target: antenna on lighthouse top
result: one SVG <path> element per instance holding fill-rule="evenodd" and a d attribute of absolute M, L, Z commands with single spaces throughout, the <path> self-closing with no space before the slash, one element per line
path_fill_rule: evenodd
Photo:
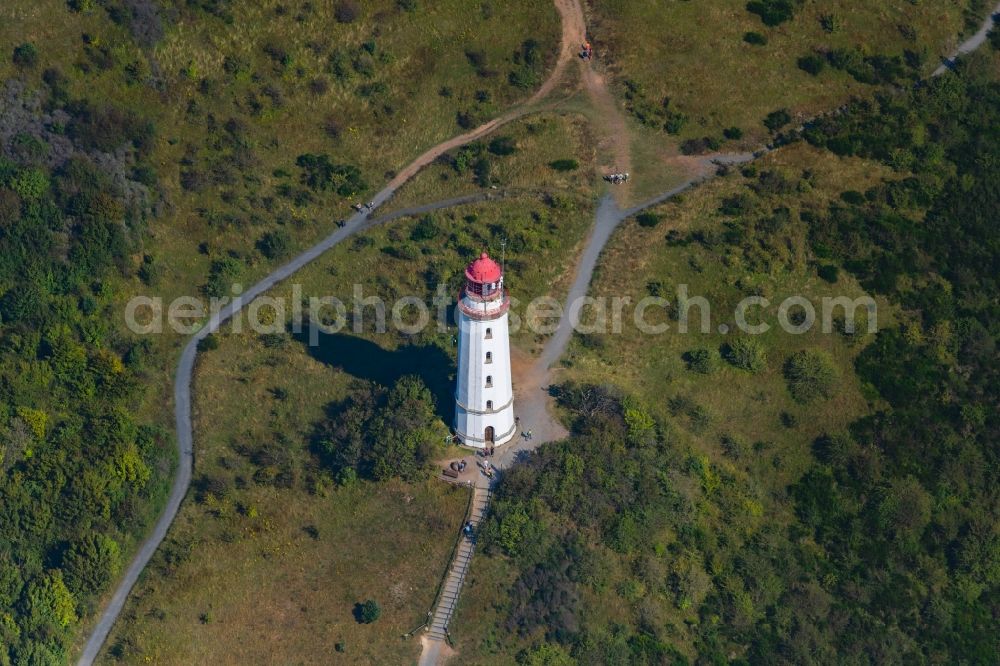
<path fill-rule="evenodd" d="M 502 271 L 505 276 L 505 250 L 507 242 L 506 236 L 501 239 L 502 257 Z"/>

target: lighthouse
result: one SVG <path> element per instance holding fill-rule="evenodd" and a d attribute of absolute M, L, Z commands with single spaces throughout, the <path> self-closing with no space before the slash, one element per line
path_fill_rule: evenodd
<path fill-rule="evenodd" d="M 467 447 L 484 448 L 509 442 L 515 436 L 515 424 L 509 346 L 508 315 L 510 300 L 503 284 L 504 279 L 502 267 L 484 252 L 465 270 L 465 284 L 458 296 L 457 310 L 458 328 L 458 366 L 455 397 L 456 403 L 455 429 L 457 436 Z"/>

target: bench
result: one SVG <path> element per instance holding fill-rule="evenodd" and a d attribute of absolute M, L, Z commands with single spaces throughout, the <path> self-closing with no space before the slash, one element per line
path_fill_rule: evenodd
<path fill-rule="evenodd" d="M 448 468 L 443 469 L 443 475 L 450 478 L 458 478 L 459 474 L 458 471 Z"/>

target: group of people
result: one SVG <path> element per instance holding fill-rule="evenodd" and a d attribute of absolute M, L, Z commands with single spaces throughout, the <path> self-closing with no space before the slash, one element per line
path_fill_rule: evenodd
<path fill-rule="evenodd" d="M 593 55 L 593 50 L 591 45 L 589 41 L 582 43 L 580 54 L 581 59 L 586 60 L 590 60 Z"/>
<path fill-rule="evenodd" d="M 367 204 L 358 203 L 355 204 L 351 207 L 358 212 L 370 212 L 374 210 L 375 205 L 373 201 L 369 201 Z"/>
<path fill-rule="evenodd" d="M 629 181 L 629 175 L 628 171 L 623 173 L 617 173 L 609 174 L 604 176 L 604 180 L 613 184 L 619 184 L 624 183 Z"/>

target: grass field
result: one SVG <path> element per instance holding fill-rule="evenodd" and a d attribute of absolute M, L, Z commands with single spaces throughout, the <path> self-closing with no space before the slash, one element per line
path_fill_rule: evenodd
<path fill-rule="evenodd" d="M 901 57 L 906 49 L 923 56 L 927 73 L 946 54 L 963 28 L 964 0 L 946 0 L 942 2 L 912 2 L 905 0 L 860 3 L 850 0 L 796 3 L 794 18 L 775 27 L 766 26 L 758 16 L 747 11 L 745 0 L 715 0 L 711 2 L 688 2 L 684 0 L 596 0 L 592 5 L 590 33 L 599 59 L 605 61 L 619 93 L 624 96 L 626 80 L 641 85 L 644 96 L 656 106 L 665 98 L 670 98 L 670 109 L 688 116 L 680 136 L 720 135 L 723 128 L 740 127 L 748 140 L 759 141 L 767 134 L 761 122 L 768 113 L 784 107 L 803 118 L 839 105 L 851 95 L 864 94 L 872 87 L 859 84 L 844 72 L 828 69 L 815 77 L 797 67 L 799 57 L 838 48 L 859 48 L 865 55 L 882 54 Z M 762 46 L 745 42 L 744 35 L 750 31 L 763 35 L 768 42 Z"/>
<path fill-rule="evenodd" d="M 614 383 L 643 398 L 657 416 L 678 426 L 678 434 L 702 452 L 722 459 L 721 435 L 730 435 L 745 443 L 765 441 L 769 447 L 765 455 L 753 456 L 747 471 L 771 487 L 781 487 L 798 476 L 808 457 L 801 444 L 865 411 L 868 405 L 853 373 L 853 358 L 871 337 L 821 333 L 821 298 L 845 295 L 853 299 L 863 293 L 859 286 L 843 275 L 833 285 L 818 277 L 805 244 L 806 224 L 800 223 L 790 231 L 786 247 L 768 249 L 776 263 L 769 272 L 758 270 L 718 240 L 730 219 L 718 211 L 721 200 L 745 190 L 749 180 L 736 173 L 683 195 L 682 203 L 667 203 L 652 212 L 662 216 L 662 223 L 650 230 L 630 220 L 605 251 L 591 291 L 595 296 L 629 296 L 634 303 L 656 289 L 676 307 L 678 286 L 687 285 L 689 297 L 704 296 L 712 306 L 710 332 L 700 333 L 700 311 L 693 305 L 688 334 L 679 332 L 677 322 L 663 335 L 646 336 L 627 321 L 622 335 L 577 336 L 564 361 L 569 376 L 582 381 L 600 382 L 615 367 Z M 808 172 L 807 192 L 784 197 L 794 220 L 799 212 L 823 208 L 844 190 L 865 190 L 886 175 L 884 168 L 858 160 L 840 160 L 800 144 L 770 155 L 754 165 L 758 172 L 777 171 L 794 182 Z M 732 337 L 720 333 L 717 327 L 724 324 L 735 334 L 734 306 L 743 296 L 762 293 L 772 304 L 758 310 L 758 318 L 772 328 L 758 337 L 768 354 L 768 368 L 754 376 L 717 359 L 716 370 L 707 376 L 686 370 L 683 354 L 698 347 L 716 351 Z M 833 398 L 806 406 L 794 402 L 786 389 L 781 367 L 786 357 L 799 349 L 823 349 L 834 357 L 841 379 Z M 807 334 L 790 335 L 777 325 L 777 308 L 785 298 L 802 295 L 815 306 L 818 323 Z M 670 247 L 663 236 L 675 229 L 681 232 L 703 232 L 710 240 L 682 247 Z M 694 421 L 670 405 L 670 398 L 681 397 L 702 408 L 708 417 L 705 424 Z M 881 326 L 888 325 L 893 314 L 885 303 L 880 303 Z M 791 414 L 798 424 L 795 428 L 782 427 L 781 413 Z M 782 457 L 782 466 L 772 469 L 771 459 Z M 662 316 L 649 315 L 649 322 L 666 321 Z"/>
<path fill-rule="evenodd" d="M 336 655 L 348 663 L 406 663 L 415 657 L 417 646 L 400 635 L 423 622 L 468 501 L 467 491 L 432 482 L 375 484 L 366 482 L 334 489 L 317 481 L 303 443 L 327 402 L 342 397 L 351 378 L 315 358 L 295 343 L 278 350 L 266 348 L 255 334 L 226 336 L 219 349 L 203 356 L 198 369 L 195 411 L 197 447 L 195 478 L 211 477 L 216 480 L 210 498 L 196 500 L 202 491 L 193 490 L 167 540 L 144 577 L 109 641 L 103 661 L 111 663 L 328 663 Z M 295 476 L 287 488 L 259 482 L 259 467 L 240 452 L 272 442 L 279 447 Z M 352 614 L 355 603 L 374 598 L 382 607 L 382 617 L 370 626 L 357 623 Z"/>
<path fill-rule="evenodd" d="M 455 196 L 497 188 L 502 190 L 559 192 L 581 196 L 590 196 L 600 179 L 596 169 L 594 140 L 585 117 L 572 113 L 543 112 L 520 120 L 500 130 L 480 143 L 491 167 L 487 178 L 479 178 L 471 167 L 459 173 L 451 160 L 440 160 L 423 171 L 399 190 L 385 208 L 389 212 L 410 206 L 444 199 Z M 490 146 L 495 139 L 511 139 L 516 150 L 507 156 L 491 153 Z M 577 164 L 559 164 L 559 160 L 571 160 Z M 454 158 L 460 151 L 455 151 L 450 157 Z"/>
<path fill-rule="evenodd" d="M 628 317 L 621 334 L 577 335 L 564 359 L 563 377 L 577 381 L 614 384 L 641 401 L 662 424 L 671 447 L 705 457 L 731 480 L 726 493 L 733 497 L 726 509 L 707 504 L 699 507 L 719 532 L 747 540 L 763 522 L 787 521 L 791 515 L 784 490 L 811 463 L 810 443 L 821 433 L 834 432 L 870 410 L 869 394 L 854 375 L 853 359 L 872 337 L 861 332 L 853 336 L 821 333 L 819 324 L 805 335 L 789 335 L 777 327 L 777 304 L 790 295 L 803 295 L 819 309 L 822 296 L 846 295 L 854 299 L 863 291 L 843 274 L 832 284 L 820 279 L 805 247 L 805 223 L 797 222 L 786 231 L 784 252 L 774 250 L 770 270 L 753 267 L 721 239 L 734 219 L 719 212 L 722 202 L 757 182 L 761 173 L 777 172 L 796 185 L 798 192 L 782 197 L 795 221 L 801 211 L 822 210 L 845 190 L 863 191 L 891 173 L 880 166 L 857 159 L 840 159 L 797 143 L 755 162 L 748 177 L 735 172 L 691 191 L 653 211 L 662 221 L 652 229 L 628 220 L 603 253 L 590 293 L 598 297 L 630 296 L 633 303 L 656 290 L 676 305 L 675 287 L 685 283 L 691 296 L 706 296 L 712 307 L 711 332 L 700 334 L 698 309 L 692 309 L 690 332 L 681 335 L 671 313 L 669 332 L 652 336 L 638 332 Z M 541 637 L 498 635 L 504 619 L 503 602 L 514 577 L 506 560 L 500 556 L 476 560 L 453 627 L 462 664 L 505 664 Z M 733 337 L 720 334 L 715 327 L 724 322 L 735 332 L 733 311 L 736 301 L 750 293 L 764 294 L 772 305 L 757 312 L 773 329 L 759 337 L 767 354 L 767 369 L 756 375 L 733 367 L 719 357 L 717 349 Z M 822 350 L 834 359 L 838 377 L 830 398 L 803 405 L 791 399 L 782 370 L 786 357 L 801 349 Z M 632 576 L 624 560 L 610 554 L 602 563 L 606 584 L 601 593 L 585 587 L 584 609 L 604 627 L 629 617 L 634 603 L 623 596 Z M 670 616 L 657 616 L 672 644 L 695 657 L 688 626 L 699 621 L 695 613 L 671 606 Z M 700 347 L 714 355 L 712 372 L 704 375 L 687 369 L 683 354 Z M 897 314 L 879 299 L 879 326 L 888 326 Z M 665 533 L 656 538 L 668 546 L 677 536 Z M 679 244 L 675 231 L 683 238 L 693 234 L 697 241 Z M 650 314 L 649 323 L 668 321 L 664 317 Z"/>

